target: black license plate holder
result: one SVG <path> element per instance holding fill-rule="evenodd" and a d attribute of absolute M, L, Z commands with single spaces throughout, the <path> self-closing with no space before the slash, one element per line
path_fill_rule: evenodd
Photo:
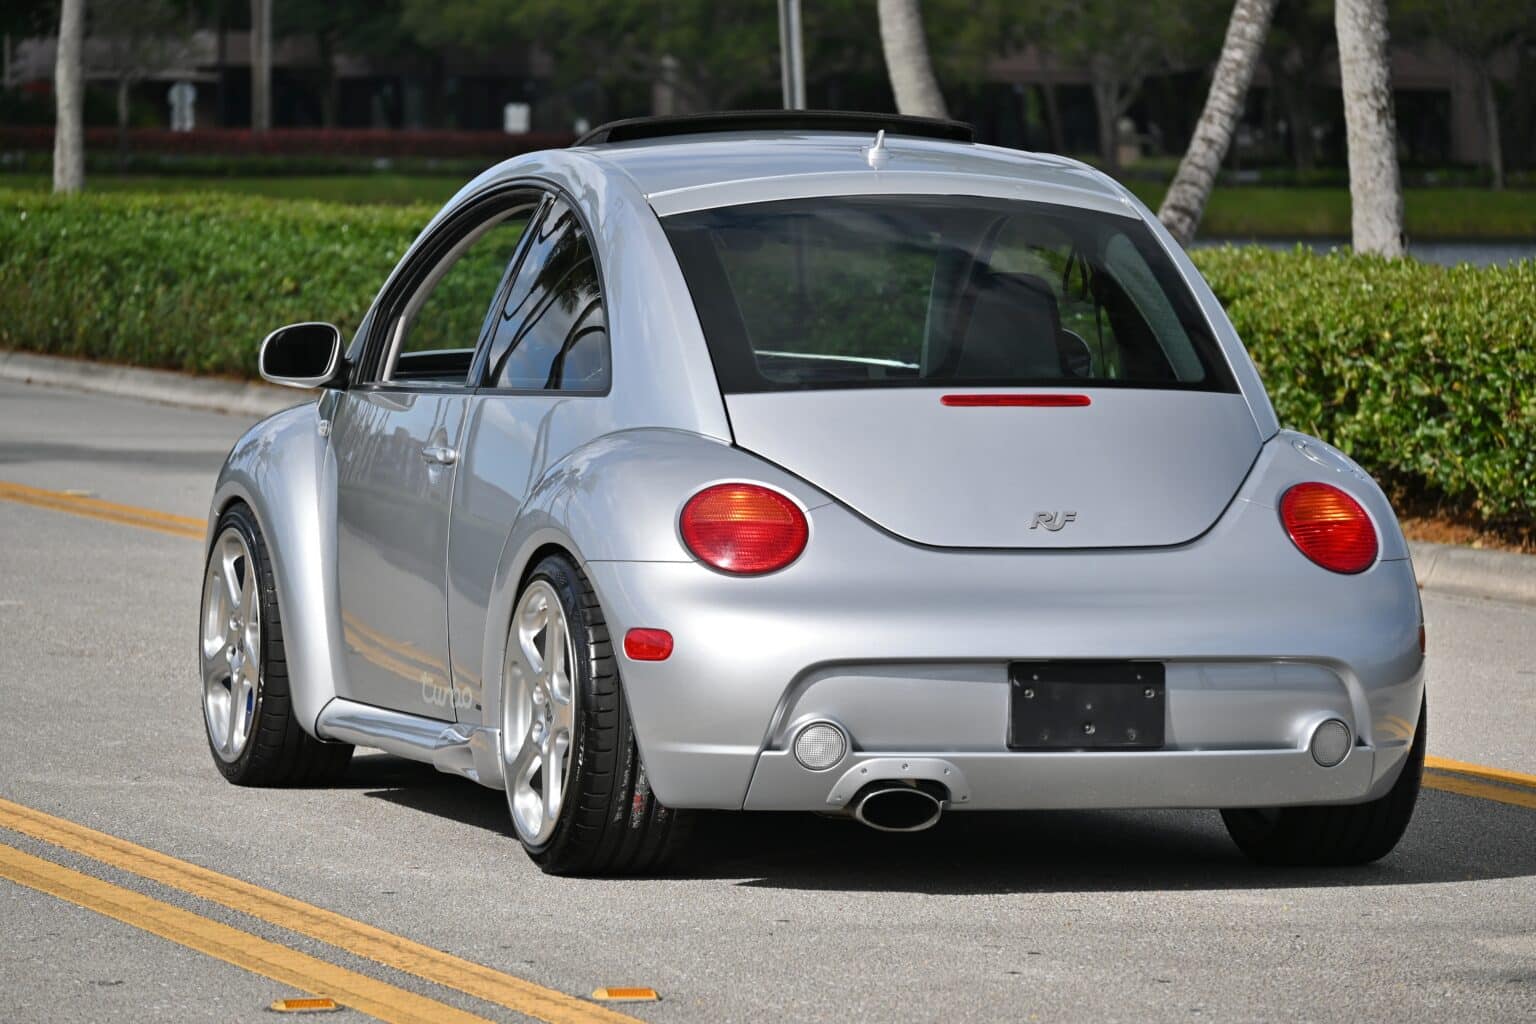
<path fill-rule="evenodd" d="M 1009 667 L 1010 699 L 1008 747 L 1013 750 L 1150 750 L 1163 748 L 1165 740 L 1166 697 L 1165 666 L 1157 661 L 1045 661 L 1012 663 Z"/>

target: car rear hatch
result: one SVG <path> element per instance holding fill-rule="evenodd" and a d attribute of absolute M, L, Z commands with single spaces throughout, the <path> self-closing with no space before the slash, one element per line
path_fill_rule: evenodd
<path fill-rule="evenodd" d="M 1089 403 L 1043 407 L 945 404 L 945 397 L 979 393 L 917 389 L 738 394 L 725 397 L 737 444 L 807 480 L 885 530 L 913 542 L 943 547 L 1012 548 L 1136 547 L 1180 544 L 1208 530 L 1232 499 L 1256 457 L 1262 440 L 1244 398 L 1238 394 L 1103 388 L 1073 393 Z M 1009 398 L 1067 393 L 1011 392 Z"/>
<path fill-rule="evenodd" d="M 962 195 L 864 195 L 789 199 L 676 214 L 663 221 L 698 312 L 737 444 L 811 482 L 889 532 L 924 545 L 971 548 L 1143 547 L 1182 544 L 1210 528 L 1233 497 L 1259 452 L 1260 432 L 1214 332 L 1173 262 L 1144 222 L 1130 211 Z"/>

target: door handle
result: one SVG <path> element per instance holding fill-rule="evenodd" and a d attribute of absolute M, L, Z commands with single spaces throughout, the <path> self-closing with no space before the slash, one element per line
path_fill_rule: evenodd
<path fill-rule="evenodd" d="M 455 464 L 458 459 L 458 451 L 452 447 L 440 445 L 425 446 L 421 451 L 421 455 L 424 460 L 430 463 L 447 466 Z"/>

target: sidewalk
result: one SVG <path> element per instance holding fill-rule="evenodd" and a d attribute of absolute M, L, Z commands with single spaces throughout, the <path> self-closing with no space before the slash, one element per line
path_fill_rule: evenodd
<path fill-rule="evenodd" d="M 67 388 L 233 415 L 263 417 L 313 398 L 301 391 L 259 383 L 212 377 L 199 377 L 171 371 L 148 369 L 0 349 L 0 379 Z"/>

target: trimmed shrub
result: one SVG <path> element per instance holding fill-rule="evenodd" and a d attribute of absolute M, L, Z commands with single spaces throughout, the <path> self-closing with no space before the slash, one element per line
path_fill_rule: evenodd
<path fill-rule="evenodd" d="M 66 199 L 0 190 L 0 346 L 197 372 L 253 376 L 256 345 L 267 332 L 288 322 L 327 318 L 349 333 L 355 328 L 389 271 L 433 211 L 424 206 L 356 206 L 217 195 L 88 194 Z"/>
<path fill-rule="evenodd" d="M 1224 305 L 1258 366 L 1282 422 L 1339 446 L 1400 495 L 1445 502 L 1494 523 L 1531 525 L 1536 508 L 1536 260 L 1486 269 L 1464 264 L 1453 268 L 1303 249 L 1283 252 L 1247 247 L 1200 251 L 1195 258 Z"/>
<path fill-rule="evenodd" d="M 1228 248 L 1195 253 L 1258 364 L 1282 422 L 1336 443 L 1403 497 L 1443 502 L 1450 510 L 1528 529 L 1536 517 L 1536 260 L 1498 268 L 1449 268 L 1347 255 Z M 351 333 L 400 254 L 433 211 L 428 206 L 370 207 L 217 195 L 90 194 L 63 200 L 27 192 L 0 191 L 0 346 L 208 373 L 253 376 L 256 344 L 270 329 L 295 320 L 326 319 Z"/>

